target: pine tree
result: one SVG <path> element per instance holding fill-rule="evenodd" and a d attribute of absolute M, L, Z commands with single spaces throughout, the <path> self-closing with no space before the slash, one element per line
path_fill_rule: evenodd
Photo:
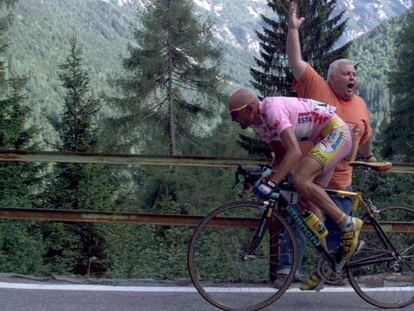
<path fill-rule="evenodd" d="M 187 0 L 160 0 L 149 2 L 141 18 L 142 28 L 134 30 L 134 43 L 128 47 L 129 56 L 123 60 L 123 67 L 129 75 L 117 81 L 117 85 L 121 88 L 124 97 L 116 99 L 115 103 L 123 115 L 114 119 L 114 128 L 123 131 L 122 141 L 129 143 L 140 142 L 147 152 L 158 153 L 167 153 L 173 156 L 187 151 L 185 145 L 195 141 L 194 137 L 202 131 L 202 118 L 209 117 L 214 110 L 220 110 L 219 103 L 223 102 L 221 90 L 223 85 L 218 68 L 221 60 L 221 52 L 213 46 L 212 39 L 211 27 L 208 23 L 200 24 L 193 13 L 192 4 Z"/>
<path fill-rule="evenodd" d="M 251 68 L 250 72 L 253 79 L 252 84 L 257 89 L 261 96 L 294 96 L 295 92 L 292 88 L 293 77 L 288 62 L 286 51 L 286 46 L 289 0 L 268 0 L 268 5 L 277 16 L 277 20 L 261 15 L 265 25 L 262 32 L 256 32 L 260 42 L 260 58 L 255 58 L 257 68 Z M 298 7 L 298 16 L 305 17 L 306 19 L 300 30 L 300 40 L 303 59 L 314 67 L 322 76 L 326 76 L 329 65 L 334 60 L 346 57 L 351 42 L 335 49 L 335 45 L 344 32 L 347 20 L 343 18 L 344 11 L 332 17 L 337 0 L 296 0 Z M 264 143 L 240 134 L 241 145 L 252 153 L 267 156 L 271 153 L 265 151 L 269 148 Z"/>
<path fill-rule="evenodd" d="M 27 121 L 31 110 L 25 102 L 27 96 L 23 90 L 27 79 L 20 77 L 11 77 L 8 72 L 6 63 L 0 58 L 0 149 L 24 150 L 37 149 L 37 145 L 33 142 L 37 132 L 35 126 L 29 126 Z M 42 269 L 42 240 L 37 225 L 30 222 L 0 221 L 0 270 L 4 272 L 31 273 L 39 273 Z M 40 176 L 43 165 L 20 162 L 8 162 L 0 161 L 0 208 L 33 208 L 37 206 L 38 200 L 37 194 L 40 187 Z M 8 46 L 7 31 L 9 27 L 10 19 L 6 13 L 0 20 L 0 53 L 4 53 Z M 2 8 L 12 5 L 14 1 L 0 1 L 0 12 L 3 13 Z"/>
<path fill-rule="evenodd" d="M 99 129 L 96 122 L 101 105 L 100 100 L 91 95 L 89 75 L 83 64 L 83 51 L 74 35 L 70 42 L 70 50 L 65 62 L 60 67 L 59 76 L 66 91 L 61 119 L 52 124 L 57 131 L 60 141 L 56 146 L 58 151 L 87 152 L 99 152 Z M 116 176 L 110 168 L 105 166 L 88 164 L 58 163 L 54 167 L 52 172 L 44 206 L 61 209 L 108 210 L 113 209 L 116 180 Z M 87 273 L 89 262 L 96 258 L 103 262 L 105 258 L 104 249 L 105 239 L 94 224 L 77 224 L 71 225 L 52 224 L 44 229 L 44 233 L 50 243 L 46 260 L 57 272 L 73 272 L 81 274 Z M 104 265 L 94 265 L 94 272 L 100 274 L 105 269 Z"/>
<path fill-rule="evenodd" d="M 123 97 L 111 99 L 117 113 L 111 121 L 111 132 L 128 152 L 133 147 L 143 153 L 176 155 L 183 154 L 202 154 L 204 149 L 199 136 L 205 133 L 203 127 L 214 113 L 218 114 L 223 110 L 225 101 L 222 92 L 224 82 L 219 71 L 221 59 L 221 51 L 214 46 L 210 23 L 199 23 L 193 12 L 192 0 L 154 0 L 149 2 L 140 18 L 141 27 L 133 31 L 134 41 L 128 48 L 128 56 L 122 61 L 126 73 L 125 77 L 115 81 L 116 89 Z M 185 275 L 185 240 L 188 235 L 188 229 L 152 226 L 138 229 L 146 236 L 136 236 L 135 232 L 128 232 L 126 239 L 135 241 L 132 245 L 139 245 L 140 253 L 132 256 L 138 256 L 147 264 L 139 267 L 125 267 L 125 263 L 118 264 L 120 268 L 126 270 L 129 275 L 144 277 L 150 275 L 154 277 L 167 278 Z M 143 210 L 188 213 L 188 197 L 184 190 L 186 186 L 188 171 L 178 168 L 171 170 L 172 174 L 163 168 L 145 168 L 129 171 L 135 189 L 139 189 L 130 205 Z M 129 258 L 134 250 L 129 249 L 124 251 Z M 119 245 L 113 245 L 115 250 Z M 152 245 L 147 243 L 153 241 Z"/>
<path fill-rule="evenodd" d="M 405 161 L 410 162 L 414 162 L 414 125 L 412 121 L 412 117 L 414 113 L 414 95 L 412 82 L 414 78 L 414 64 L 412 60 L 414 56 L 414 9 L 410 9 L 407 14 L 405 24 L 399 33 L 396 51 L 396 70 L 390 74 L 390 89 L 394 99 L 391 115 L 391 120 L 384 131 L 383 138 L 382 151 L 385 158 L 391 158 L 399 154 L 403 156 Z"/>
<path fill-rule="evenodd" d="M 253 86 L 264 96 L 273 96 L 277 95 L 286 96 L 293 95 L 293 91 L 291 85 L 293 79 L 287 59 L 285 48 L 286 43 L 289 0 L 268 0 L 268 5 L 277 16 L 277 20 L 272 19 L 262 15 L 265 25 L 262 33 L 256 32 L 260 42 L 260 58 L 254 58 L 259 69 L 251 68 L 251 74 L 253 78 Z M 336 59 L 345 57 L 347 53 L 351 43 L 348 43 L 343 46 L 338 48 L 334 48 L 335 44 L 344 32 L 347 20 L 343 18 L 344 10 L 335 16 L 332 16 L 337 0 L 297 0 L 298 8 L 298 15 L 305 17 L 306 19 L 300 31 L 300 37 L 303 59 L 309 63 L 322 75 L 326 76 L 329 64 Z"/>

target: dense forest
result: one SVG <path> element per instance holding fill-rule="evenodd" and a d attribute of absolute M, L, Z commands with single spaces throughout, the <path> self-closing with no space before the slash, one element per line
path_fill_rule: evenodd
<path fill-rule="evenodd" d="M 359 95 L 366 100 L 370 110 L 373 121 L 373 125 L 378 133 L 381 129 L 381 122 L 389 120 L 392 102 L 389 85 L 389 75 L 395 65 L 396 39 L 406 17 L 404 13 L 403 15 L 393 18 L 386 22 L 381 24 L 372 30 L 367 34 L 355 40 L 352 45 L 349 56 L 351 59 L 356 60 L 358 72 L 358 87 Z"/>
<path fill-rule="evenodd" d="M 120 14 L 118 6 L 103 1 L 98 8 L 83 1 L 67 1 L 69 5 L 82 5 L 83 16 L 71 16 L 70 9 L 53 19 L 45 8 L 53 8 L 53 1 L 47 5 L 27 5 L 16 15 L 17 0 L 0 0 L 0 148 L 84 152 L 115 152 L 172 155 L 197 155 L 227 157 L 246 157 L 250 154 L 240 144 L 241 129 L 231 122 L 224 108 L 228 91 L 238 85 L 248 85 L 252 79 L 248 72 L 248 66 L 254 66 L 254 58 L 243 50 L 217 43 L 212 33 L 211 21 L 198 18 L 190 1 L 158 1 L 141 13 L 130 8 L 128 18 Z M 241 189 L 233 188 L 234 170 L 221 168 L 139 167 L 69 164 L 63 163 L 45 165 L 3 161 L 0 166 L 0 207 L 98 210 L 203 215 L 227 201 L 240 197 Z M 116 225 L 2 220 L 0 224 L 0 271 L 36 275 L 71 274 L 118 278 L 149 278 L 164 279 L 187 278 L 186 251 L 192 228 L 149 225 Z M 387 123 L 386 113 L 393 113 L 394 98 L 401 103 L 397 112 L 403 113 L 413 98 L 401 96 L 408 90 L 392 89 L 390 96 L 387 85 L 398 80 L 406 54 L 394 56 L 395 50 L 410 32 L 402 31 L 411 18 L 399 17 L 378 27 L 371 33 L 353 43 L 349 56 L 357 60 L 360 74 L 359 91 L 366 99 L 373 114 L 379 142 L 394 139 L 392 135 L 383 134 L 380 130 L 395 127 L 394 123 Z M 367 191 L 376 196 L 376 203 L 395 202 L 414 204 L 414 196 L 411 192 L 412 176 L 391 175 L 371 176 Z M 376 157 L 396 161 L 412 161 L 410 149 L 386 151 L 381 155 L 378 146 Z M 76 21 L 90 16 L 97 18 L 88 20 L 88 29 L 76 28 Z M 29 27 L 35 30 L 32 37 L 22 30 Z M 392 67 L 394 57 L 399 57 L 400 66 Z"/>

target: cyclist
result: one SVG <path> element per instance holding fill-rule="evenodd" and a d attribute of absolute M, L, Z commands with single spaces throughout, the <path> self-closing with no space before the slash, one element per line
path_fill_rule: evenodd
<path fill-rule="evenodd" d="M 318 208 L 330 216 L 337 224 L 341 231 L 342 255 L 344 259 L 349 260 L 357 248 L 359 235 L 363 223 L 360 219 L 347 215 L 339 209 L 322 188 L 328 184 L 335 168 L 339 162 L 353 152 L 351 135 L 345 122 L 335 114 L 335 107 L 314 100 L 290 97 L 267 97 L 260 101 L 256 95 L 250 89 L 242 88 L 234 92 L 229 99 L 228 104 L 229 112 L 233 121 L 237 122 L 242 129 L 251 128 L 267 143 L 272 151 L 277 151 L 280 142 L 286 151 L 277 168 L 267 181 L 256 186 L 253 191 L 259 198 L 268 199 L 277 186 L 293 168 L 293 183 L 300 195 L 302 200 L 308 202 L 307 207 L 314 210 Z M 311 141 L 314 146 L 304 158 L 299 146 L 299 141 Z M 273 162 L 272 169 L 276 168 Z"/>

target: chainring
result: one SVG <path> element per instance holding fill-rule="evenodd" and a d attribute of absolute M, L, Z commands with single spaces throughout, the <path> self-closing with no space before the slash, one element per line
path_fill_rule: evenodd
<path fill-rule="evenodd" d="M 323 255 L 318 257 L 316 268 L 319 275 L 322 279 L 323 282 L 326 282 L 334 285 L 335 284 L 342 284 L 343 282 L 343 273 L 337 273 L 333 268 L 331 262 L 326 258 L 327 257 Z"/>

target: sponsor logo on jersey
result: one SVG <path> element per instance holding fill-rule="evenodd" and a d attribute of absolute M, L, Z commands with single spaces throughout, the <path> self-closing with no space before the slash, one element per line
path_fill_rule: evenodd
<path fill-rule="evenodd" d="M 303 112 L 298 114 L 298 124 L 302 124 L 310 122 L 312 122 L 312 112 Z"/>
<path fill-rule="evenodd" d="M 345 140 L 345 131 L 341 128 L 337 126 L 333 126 L 331 130 L 328 134 L 320 143 L 321 148 L 323 151 L 328 153 L 333 152 L 339 148 L 344 144 Z"/>

